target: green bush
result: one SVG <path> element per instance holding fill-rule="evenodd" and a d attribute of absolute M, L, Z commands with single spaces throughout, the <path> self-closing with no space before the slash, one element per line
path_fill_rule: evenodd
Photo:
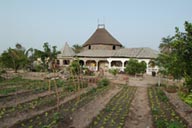
<path fill-rule="evenodd" d="M 116 75 L 119 71 L 118 69 L 109 69 L 109 73 L 113 74 L 115 77 Z"/>
<path fill-rule="evenodd" d="M 107 78 L 105 78 L 101 79 L 98 83 L 98 86 L 101 87 L 108 86 L 110 82 Z"/>
<path fill-rule="evenodd" d="M 192 93 L 186 94 L 182 92 L 181 93 L 180 91 L 179 96 L 184 102 L 188 104 L 192 107 Z"/>

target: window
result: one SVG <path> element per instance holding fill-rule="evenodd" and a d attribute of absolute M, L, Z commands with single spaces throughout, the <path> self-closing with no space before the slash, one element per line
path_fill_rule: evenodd
<path fill-rule="evenodd" d="M 63 60 L 63 65 L 69 65 L 70 61 L 68 60 Z"/>
<path fill-rule="evenodd" d="M 88 49 L 91 49 L 91 45 L 90 46 L 89 44 Z"/>
<path fill-rule="evenodd" d="M 58 66 L 60 63 L 60 61 L 58 59 L 57 62 Z"/>
<path fill-rule="evenodd" d="M 113 50 L 117 49 L 116 48 L 115 44 L 114 46 L 113 44 Z"/>

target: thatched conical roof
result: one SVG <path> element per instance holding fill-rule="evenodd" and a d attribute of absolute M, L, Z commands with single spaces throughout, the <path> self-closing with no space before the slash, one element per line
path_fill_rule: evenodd
<path fill-rule="evenodd" d="M 99 44 L 106 45 L 111 45 L 122 46 L 122 44 L 113 37 L 105 28 L 106 27 L 102 27 L 102 28 L 98 26 L 98 27 L 94 33 L 92 35 L 83 45 L 84 47 L 88 45 L 101 45 Z"/>
<path fill-rule="evenodd" d="M 71 49 L 66 41 L 64 48 L 61 50 L 61 52 L 60 56 L 63 57 L 72 57 L 76 54 L 75 53 L 72 49 L 72 47 Z"/>

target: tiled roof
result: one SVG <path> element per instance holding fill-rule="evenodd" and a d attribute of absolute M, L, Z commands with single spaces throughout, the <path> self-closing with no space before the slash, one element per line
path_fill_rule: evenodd
<path fill-rule="evenodd" d="M 117 58 L 115 57 L 130 58 L 156 58 L 158 54 L 158 52 L 150 48 L 121 48 L 123 49 L 115 50 L 87 50 L 80 53 L 75 56 L 82 57 L 112 57 Z"/>
<path fill-rule="evenodd" d="M 75 56 L 75 52 L 70 48 L 67 42 L 66 42 L 64 47 L 61 51 L 61 54 L 58 54 L 58 57 L 71 57 Z"/>
<path fill-rule="evenodd" d="M 76 55 L 79 57 L 112 57 L 113 56 L 115 51 L 111 50 L 86 50 Z"/>
<path fill-rule="evenodd" d="M 96 45 L 100 44 L 107 45 L 111 45 L 122 46 L 122 44 L 118 41 L 104 28 L 97 28 L 97 29 L 92 35 L 83 45 L 83 47 L 87 46 L 88 45 Z"/>

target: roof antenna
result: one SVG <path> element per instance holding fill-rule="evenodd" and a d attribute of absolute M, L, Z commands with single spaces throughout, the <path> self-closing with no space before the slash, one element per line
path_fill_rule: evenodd
<path fill-rule="evenodd" d="M 99 17 L 97 20 L 97 24 L 99 25 Z"/>

